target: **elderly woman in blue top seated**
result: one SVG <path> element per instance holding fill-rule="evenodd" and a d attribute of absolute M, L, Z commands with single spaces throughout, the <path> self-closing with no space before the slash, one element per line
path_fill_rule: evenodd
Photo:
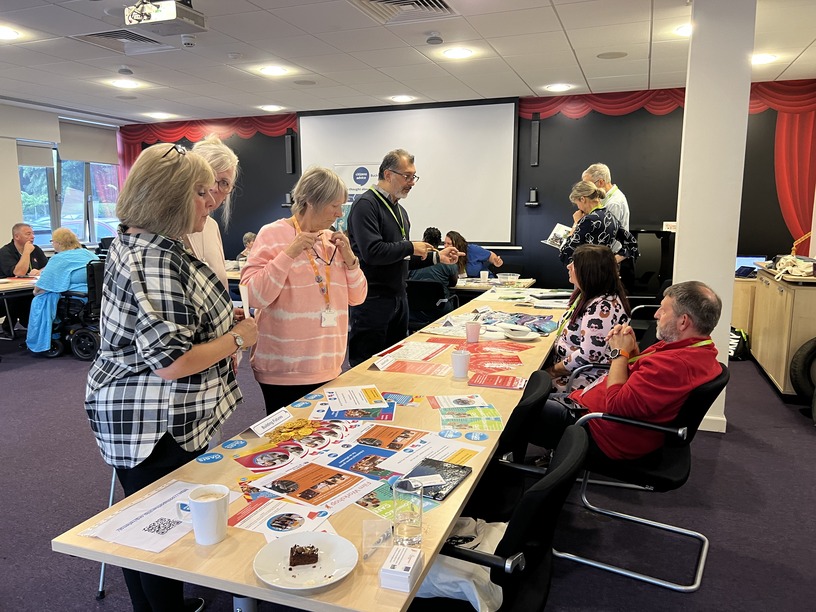
<path fill-rule="evenodd" d="M 501 257 L 495 253 L 475 244 L 470 243 L 459 233 L 455 231 L 449 231 L 446 235 L 444 243 L 444 247 L 454 246 L 461 252 L 467 255 L 458 259 L 459 274 L 469 277 L 479 277 L 481 271 L 490 271 L 489 265 L 491 264 L 497 268 L 503 266 L 503 261 Z"/>
<path fill-rule="evenodd" d="M 26 343 L 31 352 L 42 352 L 50 349 L 53 323 L 56 317 L 57 303 L 62 293 L 68 291 L 84 293 L 88 292 L 86 266 L 89 261 L 98 259 L 97 255 L 83 248 L 75 234 L 68 228 L 59 228 L 52 233 L 52 242 L 56 254 L 49 259 L 49 265 L 43 268 L 35 288 L 29 319 Z"/>

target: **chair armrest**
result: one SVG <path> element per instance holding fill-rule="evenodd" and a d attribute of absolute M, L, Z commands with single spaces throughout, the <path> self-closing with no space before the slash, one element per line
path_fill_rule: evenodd
<path fill-rule="evenodd" d="M 87 298 L 88 294 L 83 292 L 67 291 L 61 294 L 62 296 L 67 297 L 72 297 Z"/>
<path fill-rule="evenodd" d="M 446 556 L 474 563 L 483 566 L 496 569 L 501 570 L 508 574 L 512 574 L 516 570 L 523 571 L 526 566 L 526 561 L 523 553 L 517 553 L 506 558 L 481 551 L 468 549 L 445 543 L 439 552 Z"/>
<path fill-rule="evenodd" d="M 688 432 L 688 427 L 674 428 L 668 427 L 606 413 L 599 413 L 595 412 L 586 414 L 577 420 L 575 424 L 582 425 L 591 419 L 601 419 L 634 426 L 651 430 L 658 431 L 676 436 L 681 440 L 686 440 Z"/>
<path fill-rule="evenodd" d="M 660 304 L 644 304 L 633 307 L 631 311 L 630 319 L 635 319 L 635 313 L 642 310 L 646 309 L 650 309 L 656 312 L 660 308 Z"/>
<path fill-rule="evenodd" d="M 581 373 L 585 371 L 590 369 L 609 370 L 611 364 L 586 364 L 579 367 L 572 371 L 567 382 L 565 390 L 567 392 L 573 391 L 573 384 L 576 377 Z"/>
<path fill-rule="evenodd" d="M 507 456 L 513 454 L 508 452 L 508 454 L 494 462 L 494 465 L 517 472 L 534 475 L 540 477 L 547 475 L 547 469 L 543 467 L 539 467 L 534 465 L 530 465 L 521 463 L 517 463 L 508 459 Z"/>

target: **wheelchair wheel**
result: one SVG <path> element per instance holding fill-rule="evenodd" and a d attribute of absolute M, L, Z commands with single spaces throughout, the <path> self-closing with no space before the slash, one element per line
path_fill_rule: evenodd
<path fill-rule="evenodd" d="M 61 356 L 65 350 L 65 345 L 61 340 L 57 339 L 52 339 L 51 346 L 48 350 L 42 353 L 42 355 L 48 358 L 53 358 Z"/>
<path fill-rule="evenodd" d="M 98 349 L 100 344 L 98 336 L 89 329 L 79 329 L 71 335 L 71 347 L 72 351 L 76 357 L 82 360 L 90 360 L 94 358 Z"/>

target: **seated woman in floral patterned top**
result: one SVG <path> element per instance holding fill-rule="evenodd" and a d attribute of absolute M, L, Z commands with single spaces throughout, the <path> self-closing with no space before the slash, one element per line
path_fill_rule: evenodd
<path fill-rule="evenodd" d="M 584 244 L 576 247 L 572 261 L 568 265 L 569 279 L 576 288 L 569 301 L 570 306 L 561 319 L 548 371 L 552 377 L 554 389 L 559 392 L 565 390 L 570 374 L 578 367 L 594 363 L 608 364 L 606 337 L 615 325 L 628 323 L 631 310 L 620 279 L 616 260 L 608 246 Z M 573 382 L 572 389 L 578 389 L 587 386 L 602 374 L 601 370 L 590 368 L 580 373 Z"/>

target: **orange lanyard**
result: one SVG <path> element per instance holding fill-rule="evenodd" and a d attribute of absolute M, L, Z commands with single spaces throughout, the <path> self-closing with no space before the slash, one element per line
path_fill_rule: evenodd
<path fill-rule="evenodd" d="M 325 264 L 325 278 L 320 274 L 319 269 L 314 257 L 310 251 L 306 251 L 307 257 L 312 268 L 315 280 L 317 283 L 326 305 L 325 310 L 331 310 L 329 293 L 331 272 L 331 265 Z M 292 220 L 297 234 L 301 233 L 302 231 L 296 218 L 293 215 Z M 325 242 L 321 239 L 324 249 L 324 254 L 326 251 Z"/>

